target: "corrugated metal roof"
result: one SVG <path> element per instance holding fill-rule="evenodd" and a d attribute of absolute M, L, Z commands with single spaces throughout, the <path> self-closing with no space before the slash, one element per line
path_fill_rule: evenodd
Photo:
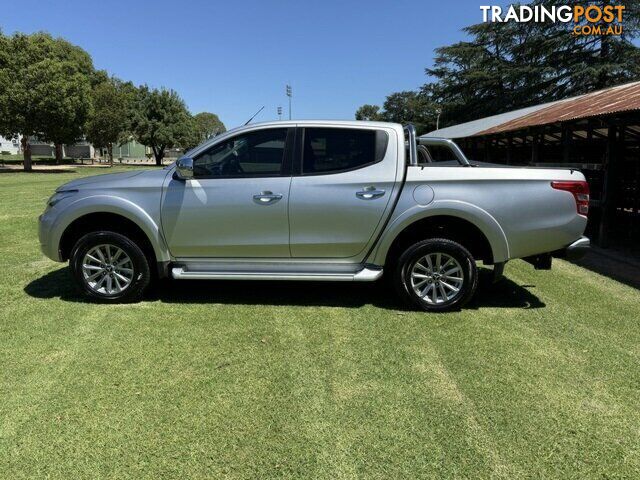
<path fill-rule="evenodd" d="M 423 135 L 421 137 L 434 137 L 454 139 L 457 138 L 463 138 L 476 135 L 483 130 L 497 126 L 514 119 L 519 118 L 525 115 L 545 107 L 550 104 L 542 104 L 508 112 L 456 125 L 436 130 Z"/>
<path fill-rule="evenodd" d="M 431 132 L 423 136 L 432 137 L 461 138 L 505 132 L 535 126 L 626 111 L 640 109 L 640 82 L 631 83 L 605 89 L 579 96 L 526 108 L 465 123 Z"/>
<path fill-rule="evenodd" d="M 625 111 L 640 109 L 640 82 L 635 82 L 590 93 L 561 101 L 545 108 L 480 132 L 476 135 L 483 135 L 515 130 L 528 127 L 597 116 Z"/>

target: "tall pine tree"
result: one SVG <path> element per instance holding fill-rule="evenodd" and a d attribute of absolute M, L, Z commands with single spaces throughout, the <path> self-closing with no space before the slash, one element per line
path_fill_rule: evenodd
<path fill-rule="evenodd" d="M 587 2 L 569 2 L 583 6 L 596 5 L 600 7 L 625 5 L 622 35 L 576 35 L 572 32 L 576 24 L 572 22 L 517 23 L 513 22 L 477 24 L 463 29 L 472 40 L 437 49 L 433 67 L 425 70 L 435 80 L 423 86 L 423 90 L 432 101 L 443 106 L 443 124 L 454 124 L 535 104 L 573 96 L 631 81 L 640 79 L 640 50 L 630 41 L 638 35 L 640 24 L 640 0 L 602 0 Z M 541 5 L 547 7 L 567 5 L 567 1 L 549 0 L 535 0 L 530 6 Z M 601 27 L 605 28 L 609 25 L 601 22 Z M 579 25 L 587 24 L 583 19 Z"/>
<path fill-rule="evenodd" d="M 433 65 L 425 71 L 431 80 L 422 87 L 420 114 L 424 116 L 424 107 L 442 109 L 440 126 L 455 124 L 519 108 L 569 97 L 640 79 L 640 49 L 631 42 L 640 33 L 640 0 L 602 0 L 596 1 L 534 0 L 529 6 L 559 7 L 564 5 L 597 6 L 624 6 L 623 35 L 576 35 L 572 32 L 576 24 L 572 22 L 517 23 L 512 21 L 500 23 L 480 23 L 463 29 L 470 39 L 437 49 Z M 404 117 L 420 116 L 405 112 Z M 601 22 L 601 26 L 605 28 L 609 25 Z M 583 19 L 579 25 L 586 25 Z"/>

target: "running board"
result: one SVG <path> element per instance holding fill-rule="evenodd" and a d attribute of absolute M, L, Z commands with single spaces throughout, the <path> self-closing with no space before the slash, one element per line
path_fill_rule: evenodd
<path fill-rule="evenodd" d="M 174 267 L 171 271 L 174 279 L 197 280 L 280 280 L 303 281 L 344 281 L 371 282 L 380 278 L 383 273 L 382 269 L 363 268 L 362 270 L 351 273 L 287 272 L 250 272 L 244 271 L 240 272 L 224 271 L 190 271 L 182 267 Z"/>

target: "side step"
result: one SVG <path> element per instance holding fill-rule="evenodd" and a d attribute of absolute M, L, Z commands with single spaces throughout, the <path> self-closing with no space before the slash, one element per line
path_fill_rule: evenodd
<path fill-rule="evenodd" d="M 191 271 L 183 267 L 174 267 L 171 271 L 174 279 L 222 280 L 281 280 L 304 281 L 348 281 L 371 282 L 380 278 L 383 274 L 383 270 L 366 267 L 356 272 L 350 273 L 306 272 L 274 272 L 224 271 Z"/>

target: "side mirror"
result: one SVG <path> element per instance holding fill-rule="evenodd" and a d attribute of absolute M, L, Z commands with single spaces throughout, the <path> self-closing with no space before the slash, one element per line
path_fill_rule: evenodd
<path fill-rule="evenodd" d="M 182 157 L 176 161 L 176 172 L 179 179 L 186 180 L 194 178 L 193 165 L 193 159 L 189 157 Z"/>

